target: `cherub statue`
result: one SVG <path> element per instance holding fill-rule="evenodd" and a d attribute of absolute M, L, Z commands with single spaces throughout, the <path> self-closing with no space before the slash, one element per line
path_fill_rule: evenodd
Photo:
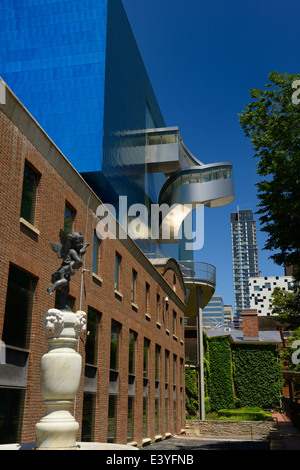
<path fill-rule="evenodd" d="M 60 243 L 54 242 L 50 243 L 52 249 L 56 252 L 58 257 L 63 259 L 61 266 L 52 276 L 52 286 L 47 289 L 51 295 L 55 290 L 60 289 L 64 291 L 64 298 L 69 291 L 69 287 L 70 277 L 75 274 L 82 265 L 83 264 L 82 257 L 84 255 L 89 244 L 83 244 L 83 236 L 81 232 L 76 232 L 67 234 L 62 230 L 60 230 L 59 239 L 60 237 Z"/>

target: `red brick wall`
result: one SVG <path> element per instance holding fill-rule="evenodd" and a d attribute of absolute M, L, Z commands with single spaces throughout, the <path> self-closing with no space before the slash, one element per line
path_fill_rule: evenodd
<path fill-rule="evenodd" d="M 259 335 L 258 322 L 257 310 L 242 310 L 242 319 L 243 335 L 244 339 L 251 338 L 258 338 Z"/>
<path fill-rule="evenodd" d="M 55 299 L 45 290 L 51 285 L 51 275 L 60 266 L 60 261 L 50 247 L 50 242 L 58 240 L 59 231 L 63 226 L 66 201 L 76 209 L 75 230 L 87 231 L 85 239 L 90 245 L 85 256 L 85 268 L 92 270 L 94 228 L 97 222 L 95 216 L 95 195 L 91 198 L 93 202 L 89 209 L 76 188 L 77 183 L 82 186 L 80 175 L 74 175 L 76 182 L 73 189 L 61 175 L 0 109 L 0 167 L 1 183 L 0 206 L 1 242 L 0 258 L 1 262 L 0 293 L 0 340 L 3 329 L 8 275 L 10 262 L 29 272 L 37 278 L 32 317 L 29 365 L 22 434 L 22 442 L 35 442 L 35 425 L 45 413 L 45 407 L 39 389 L 39 358 L 48 350 L 42 323 L 45 312 L 54 305 Z M 107 429 L 109 377 L 110 331 L 112 318 L 122 324 L 119 381 L 118 438 L 119 443 L 126 443 L 128 372 L 128 345 L 130 328 L 138 334 L 137 343 L 135 440 L 141 445 L 142 439 L 143 366 L 143 342 L 145 337 L 151 340 L 150 355 L 151 368 L 150 375 L 150 437 L 154 439 L 154 415 L 155 369 L 154 365 L 155 343 L 161 346 L 160 390 L 161 394 L 161 432 L 164 436 L 164 350 L 170 351 L 170 358 L 177 354 L 177 394 L 179 411 L 180 371 L 180 359 L 184 359 L 183 328 L 183 293 L 177 278 L 176 295 L 173 291 L 173 272 L 169 269 L 164 276 L 171 287 L 170 290 L 160 274 L 153 275 L 153 268 L 143 256 L 135 257 L 134 244 L 108 239 L 102 241 L 99 278 L 85 272 L 82 307 L 86 312 L 89 306 L 101 313 L 99 336 L 99 351 L 95 441 L 106 441 Z M 20 214 L 24 166 L 26 160 L 40 173 L 35 226 L 38 232 L 20 223 Z M 81 426 L 84 382 L 84 351 L 86 336 L 79 341 L 79 349 L 83 359 L 82 378 L 76 401 L 76 418 Z M 177 338 L 166 331 L 163 313 L 163 299 L 165 295 L 169 297 L 170 324 L 172 325 L 173 308 L 177 313 Z M 115 254 L 116 250 L 122 255 L 120 297 L 115 295 L 114 286 Z M 80 307 L 81 276 L 80 272 L 72 278 L 70 294 L 75 298 L 74 312 Z M 180 432 L 180 412 L 177 413 L 177 423 L 172 422 L 173 411 L 172 390 L 172 367 L 170 362 L 170 413 L 171 429 L 174 434 Z M 137 309 L 133 308 L 131 302 L 131 289 L 132 267 L 137 271 Z M 145 282 L 150 285 L 150 318 L 145 315 Z M 161 325 L 156 324 L 156 293 L 161 299 Z M 65 162 L 62 156 L 49 140 L 49 152 L 57 152 L 57 161 Z M 36 125 L 35 132 L 40 133 Z"/>

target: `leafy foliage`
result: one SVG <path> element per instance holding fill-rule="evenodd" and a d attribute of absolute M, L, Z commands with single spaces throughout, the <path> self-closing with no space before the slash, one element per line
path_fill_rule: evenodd
<path fill-rule="evenodd" d="M 186 398 L 186 410 L 188 414 L 189 417 L 194 417 L 197 415 L 198 405 L 198 396 L 197 377 L 197 373 L 195 369 L 186 369 L 185 372 L 185 376 Z"/>
<path fill-rule="evenodd" d="M 229 408 L 234 407 L 234 397 L 232 375 L 231 351 L 229 342 L 227 337 L 226 336 L 206 340 L 206 348 L 209 364 L 208 377 L 208 381 L 207 385 L 208 391 L 210 408 L 213 412 L 223 408 Z"/>
<path fill-rule="evenodd" d="M 278 287 L 275 288 L 272 294 L 272 314 L 277 314 L 276 320 L 282 323 L 287 324 L 290 329 L 296 329 L 300 327 L 300 286 L 296 284 L 292 286 L 290 291 L 283 290 Z"/>
<path fill-rule="evenodd" d="M 270 83 L 266 84 L 264 90 L 256 89 L 251 89 L 250 94 L 253 101 L 247 105 L 240 116 L 240 123 L 246 136 L 250 138 L 254 151 L 254 157 L 258 157 L 257 172 L 261 179 L 257 184 L 258 191 L 260 220 L 263 231 L 267 232 L 268 236 L 264 249 L 279 251 L 271 256 L 277 264 L 282 265 L 300 267 L 300 239 L 299 235 L 300 225 L 300 104 L 293 104 L 292 97 L 294 90 L 291 85 L 299 79 L 299 75 L 280 74 L 272 71 L 269 75 Z M 300 268 L 295 273 L 295 278 L 300 279 Z"/>
<path fill-rule="evenodd" d="M 241 406 L 257 406 L 263 408 L 270 408 L 280 406 L 280 397 L 282 393 L 282 374 L 281 365 L 278 359 L 274 353 L 274 347 L 267 345 L 263 346 L 249 345 L 239 345 L 235 344 L 233 348 L 234 372 L 234 381 L 237 393 L 240 400 Z"/>
<path fill-rule="evenodd" d="M 231 420 L 234 419 L 234 420 L 257 421 L 261 421 L 271 417 L 271 413 L 267 412 L 263 410 L 258 407 L 245 407 L 238 409 L 226 409 L 218 411 L 218 417 L 227 418 Z"/>

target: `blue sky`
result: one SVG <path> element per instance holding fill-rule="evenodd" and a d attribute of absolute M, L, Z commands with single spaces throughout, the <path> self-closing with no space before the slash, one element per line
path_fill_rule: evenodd
<path fill-rule="evenodd" d="M 257 210 L 257 193 L 254 185 L 258 180 L 255 170 L 256 164 L 250 142 L 245 136 L 239 122 L 238 115 L 250 101 L 249 88 L 263 88 L 268 81 L 269 73 L 276 70 L 281 73 L 299 74 L 300 28 L 300 0 L 122 0 L 167 126 L 178 126 L 184 141 L 189 150 L 204 163 L 231 161 L 234 165 L 235 193 L 236 197 L 233 203 L 222 208 L 211 209 L 205 208 L 205 224 L 204 247 L 196 253 L 196 259 L 215 265 L 217 269 L 217 293 L 222 295 L 225 304 L 234 304 L 233 293 L 230 216 L 237 208 Z M 284 274 L 283 268 L 274 264 L 268 257 L 273 253 L 262 250 L 267 235 L 260 231 L 258 216 L 254 216 L 257 223 L 258 256 L 259 268 L 263 276 L 275 276 Z"/>

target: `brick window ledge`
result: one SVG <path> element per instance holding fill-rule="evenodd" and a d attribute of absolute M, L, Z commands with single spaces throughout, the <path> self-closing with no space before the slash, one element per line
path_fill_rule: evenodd
<path fill-rule="evenodd" d="M 21 217 L 20 218 L 20 224 L 21 224 L 33 232 L 34 234 L 39 235 L 40 235 L 40 231 L 29 222 L 28 221 Z"/>

